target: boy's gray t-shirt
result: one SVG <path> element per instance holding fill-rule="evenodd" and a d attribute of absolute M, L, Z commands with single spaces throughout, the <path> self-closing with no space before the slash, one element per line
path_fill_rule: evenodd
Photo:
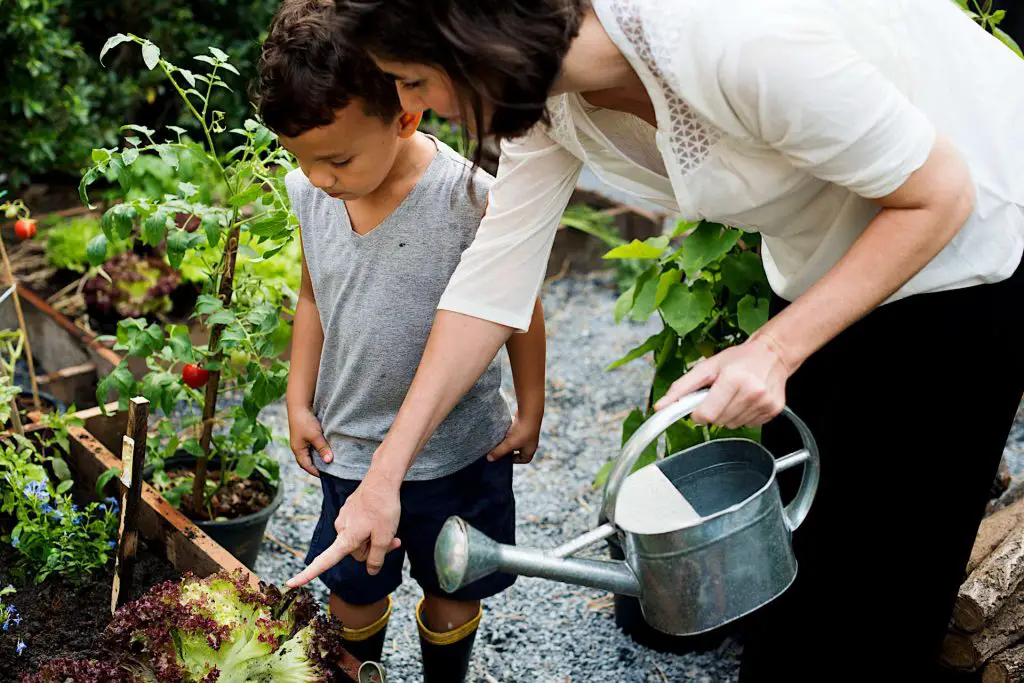
<path fill-rule="evenodd" d="M 483 214 L 486 194 L 493 178 L 479 168 L 474 177 L 475 206 L 468 185 L 471 164 L 445 144 L 431 137 L 439 150 L 418 183 L 400 205 L 374 229 L 362 237 L 352 230 L 345 204 L 313 186 L 298 168 L 287 175 L 286 184 L 292 207 L 300 222 L 303 247 L 324 335 L 313 408 L 335 457 L 328 465 L 315 453 L 317 469 L 343 479 L 363 479 L 374 453 L 394 421 L 418 367 L 443 292 L 464 251 L 472 241 Z M 478 382 L 443 421 L 414 462 L 405 480 L 428 480 L 449 475 L 486 454 L 504 438 L 511 423 L 510 407 L 500 393 L 501 365 L 496 357 Z"/>

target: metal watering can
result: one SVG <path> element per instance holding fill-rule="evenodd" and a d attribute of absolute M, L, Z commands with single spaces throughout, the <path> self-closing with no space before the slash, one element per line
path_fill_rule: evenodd
<path fill-rule="evenodd" d="M 671 635 L 693 635 L 710 631 L 755 611 L 784 592 L 796 578 L 797 566 L 790 537 L 807 515 L 819 483 L 819 454 L 808 427 L 786 407 L 782 412 L 797 428 L 804 447 L 778 459 L 757 442 L 736 438 L 708 441 L 651 464 L 661 471 L 630 473 L 643 450 L 678 420 L 690 414 L 708 394 L 705 389 L 685 397 L 650 417 L 625 444 L 605 484 L 602 512 L 608 522 L 559 547 L 547 551 L 499 544 L 457 517 L 448 518 L 435 544 L 435 563 L 441 587 L 448 593 L 496 571 L 543 578 L 638 597 L 645 620 L 654 628 Z M 691 510 L 691 515 L 643 514 L 645 509 L 657 506 L 644 483 L 653 475 L 671 482 L 670 493 L 680 495 L 679 508 Z M 623 562 L 573 558 L 574 553 L 618 533 L 626 558 Z M 800 465 L 804 467 L 800 489 L 791 504 L 783 506 L 775 473 Z"/>

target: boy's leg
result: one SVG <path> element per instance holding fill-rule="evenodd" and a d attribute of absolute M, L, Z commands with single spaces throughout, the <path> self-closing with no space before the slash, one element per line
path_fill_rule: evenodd
<path fill-rule="evenodd" d="M 424 683 L 451 683 L 464 681 L 468 672 L 470 658 L 482 612 L 480 600 L 460 601 L 452 600 L 425 592 L 417 608 L 416 614 L 420 637 L 424 676 Z"/>
<path fill-rule="evenodd" d="M 388 553 L 381 571 L 375 577 L 368 574 L 365 564 L 348 556 L 318 577 L 331 592 L 330 603 L 331 613 L 342 622 L 344 646 L 359 661 L 380 661 L 388 622 L 391 611 L 391 594 L 401 583 L 404 552 L 399 549 Z M 337 536 L 334 524 L 340 509 L 360 482 L 355 480 L 340 479 L 321 472 L 321 485 L 323 492 L 323 503 L 320 517 L 312 538 L 306 560 L 307 565 L 333 543 Z"/>
<path fill-rule="evenodd" d="M 457 515 L 499 543 L 515 544 L 515 502 L 512 490 L 512 459 L 507 457 L 492 463 L 483 458 L 455 473 L 437 480 L 406 483 L 403 504 L 403 545 L 410 559 L 412 577 L 422 586 L 425 597 L 416 610 L 423 656 L 425 683 L 463 683 L 469 668 L 470 657 L 481 615 L 480 601 L 504 591 L 514 583 L 516 576 L 504 573 L 493 573 L 448 595 L 440 588 L 434 563 L 434 544 L 448 516 Z"/>
<path fill-rule="evenodd" d="M 351 655 L 362 662 L 371 661 L 380 663 L 386 636 L 387 628 L 392 610 L 392 600 L 390 596 L 368 605 L 359 605 L 346 602 L 338 595 L 332 592 L 330 599 L 330 612 L 343 623 L 343 646 Z"/>

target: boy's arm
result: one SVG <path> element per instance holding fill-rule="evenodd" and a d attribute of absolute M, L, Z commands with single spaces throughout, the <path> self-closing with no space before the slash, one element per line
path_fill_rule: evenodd
<path fill-rule="evenodd" d="M 546 338 L 543 312 L 540 297 L 535 304 L 528 332 L 511 336 L 505 345 L 509 356 L 517 402 L 517 413 L 515 422 L 506 437 L 488 456 L 492 461 L 518 450 L 513 456 L 516 463 L 526 463 L 532 459 L 537 449 L 544 410 L 545 388 Z"/>
<path fill-rule="evenodd" d="M 308 451 L 311 444 L 326 462 L 330 462 L 333 457 L 319 422 L 311 410 L 315 390 L 324 338 L 320 317 L 316 304 L 305 256 L 303 250 L 301 284 L 292 332 L 290 368 L 286 396 L 291 448 L 300 467 L 314 476 L 320 476 Z"/>

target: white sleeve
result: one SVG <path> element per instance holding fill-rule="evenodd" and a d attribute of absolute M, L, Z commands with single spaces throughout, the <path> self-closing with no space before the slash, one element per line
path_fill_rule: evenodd
<path fill-rule="evenodd" d="M 503 142 L 496 178 L 489 191 L 487 208 L 473 241 L 465 251 L 437 307 L 491 321 L 522 331 L 528 330 L 536 299 L 542 286 L 554 237 L 562 215 L 576 186 L 583 163 L 536 126 L 525 138 Z"/>
<path fill-rule="evenodd" d="M 877 68 L 823 20 L 788 15 L 773 21 L 726 47 L 717 72 L 723 95 L 749 133 L 770 145 L 796 167 L 826 181 L 840 185 L 865 198 L 878 198 L 893 192 L 924 163 L 933 147 L 936 131 L 929 119 Z"/>

